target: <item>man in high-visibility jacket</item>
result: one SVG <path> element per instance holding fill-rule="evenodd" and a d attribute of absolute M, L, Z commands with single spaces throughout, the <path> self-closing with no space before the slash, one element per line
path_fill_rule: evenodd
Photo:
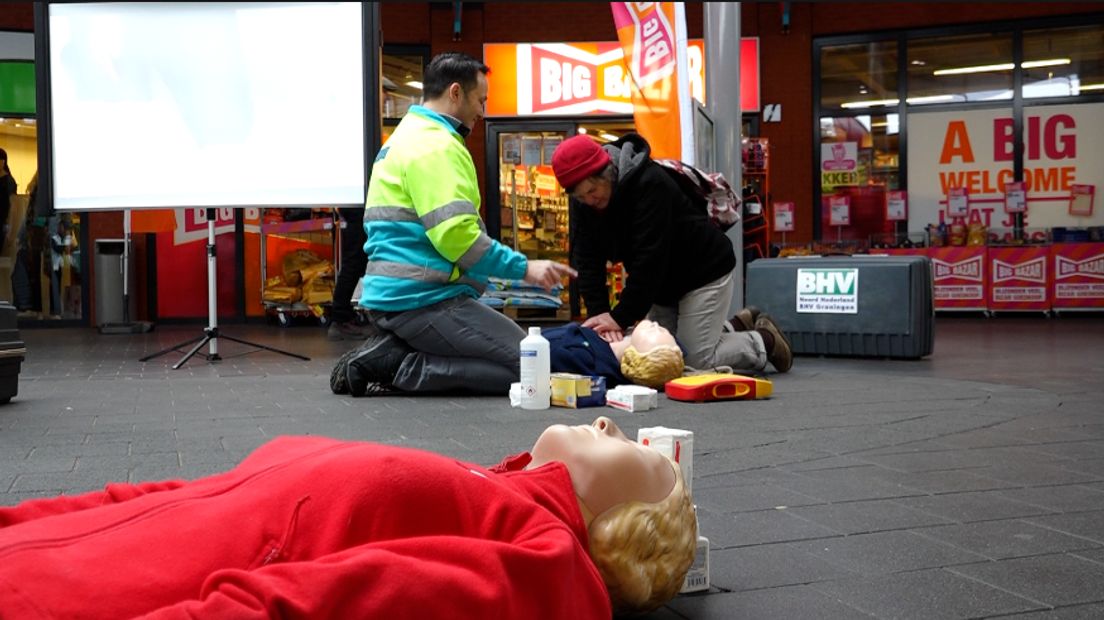
<path fill-rule="evenodd" d="M 355 396 L 401 391 L 423 392 L 454 391 L 507 394 L 510 383 L 518 380 L 519 342 L 526 334 L 515 322 L 477 300 L 490 276 L 524 280 L 548 290 L 576 272 L 566 265 L 546 260 L 532 260 L 489 237 L 479 213 L 480 197 L 475 167 L 463 139 L 483 116 L 488 90 L 486 65 L 468 55 L 447 52 L 432 59 L 423 76 L 423 105 L 412 106 L 377 156 L 369 184 L 364 221 L 368 239 L 365 245 L 368 261 L 360 302 L 381 332 L 348 354 L 345 377 L 349 392 Z"/>

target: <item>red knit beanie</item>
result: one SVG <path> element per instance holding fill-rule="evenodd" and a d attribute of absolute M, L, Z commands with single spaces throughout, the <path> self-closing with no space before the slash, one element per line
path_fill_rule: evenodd
<path fill-rule="evenodd" d="M 555 175 L 561 186 L 570 191 L 582 181 L 601 172 L 611 161 L 607 153 L 592 139 L 585 135 L 577 135 L 562 142 L 554 151 L 551 164 Z"/>

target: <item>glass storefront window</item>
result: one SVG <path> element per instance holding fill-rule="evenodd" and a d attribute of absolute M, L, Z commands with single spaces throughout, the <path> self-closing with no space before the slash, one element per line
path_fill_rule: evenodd
<path fill-rule="evenodd" d="M 821 89 L 821 108 L 848 109 L 897 105 L 897 42 L 889 41 L 823 47 L 820 53 Z"/>
<path fill-rule="evenodd" d="M 0 298 L 13 304 L 22 318 L 39 319 L 82 319 L 81 222 L 79 215 L 68 213 L 50 213 L 31 199 L 31 191 L 37 181 L 37 123 L 35 118 L 2 116 L 0 120 L 0 146 L 8 155 L 8 166 L 16 185 L 16 194 L 8 199 L 11 205 L 7 218 L 7 229 L 0 252 Z"/>
<path fill-rule="evenodd" d="M 1076 96 L 1082 94 L 1104 93 L 1104 25 L 1097 24 L 1092 26 L 1029 31 L 1025 31 L 1023 37 L 1023 97 L 1028 98 Z"/>
<path fill-rule="evenodd" d="M 1012 99 L 1013 69 L 1012 35 L 1007 33 L 985 33 L 909 40 L 908 45 L 908 105 L 1006 100 Z"/>
<path fill-rule="evenodd" d="M 412 55 L 395 55 L 384 53 L 382 57 L 382 78 L 383 98 L 382 107 L 384 119 L 398 119 L 404 116 L 410 106 L 420 103 L 422 96 L 423 65 L 424 57 L 418 54 Z"/>
<path fill-rule="evenodd" d="M 825 239 L 833 237 L 863 241 L 891 231 L 892 224 L 886 222 L 884 208 L 886 192 L 900 189 L 899 114 L 880 114 L 842 117 L 821 117 L 820 122 L 820 163 L 823 229 Z M 829 218 L 832 200 L 846 197 L 850 212 L 850 225 L 843 227 L 832 226 Z"/>

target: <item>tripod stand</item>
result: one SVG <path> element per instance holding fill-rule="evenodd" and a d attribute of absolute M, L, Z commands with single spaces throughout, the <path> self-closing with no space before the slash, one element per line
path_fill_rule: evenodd
<path fill-rule="evenodd" d="M 179 369 L 204 346 L 209 344 L 209 354 L 204 354 L 208 362 L 222 361 L 218 351 L 218 342 L 220 338 L 307 361 L 308 357 L 260 344 L 221 334 L 218 327 L 217 308 L 216 242 L 215 231 L 216 209 L 209 206 L 206 211 L 208 228 L 207 260 L 209 325 L 203 331 L 204 335 L 181 343 L 139 359 L 139 361 L 144 362 L 187 346 L 196 343 L 172 368 Z"/>

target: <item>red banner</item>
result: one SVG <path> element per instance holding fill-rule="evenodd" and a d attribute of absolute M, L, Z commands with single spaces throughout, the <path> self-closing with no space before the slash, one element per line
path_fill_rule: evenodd
<path fill-rule="evenodd" d="M 1104 307 L 1104 243 L 1060 243 L 1052 245 L 1050 251 L 1052 270 L 1052 306 L 1055 310 L 1084 308 L 1099 309 Z"/>
<path fill-rule="evenodd" d="M 689 115 L 689 92 L 682 92 L 687 79 L 684 59 L 681 68 L 678 59 L 679 46 L 686 46 L 684 25 L 678 34 L 682 6 L 672 2 L 612 2 L 611 7 L 619 40 L 624 51 L 624 60 L 629 69 L 636 130 L 649 142 L 654 158 L 674 158 L 692 162 L 693 152 L 684 153 L 684 137 L 692 138 L 692 127 Z M 679 71 L 683 72 L 680 85 Z"/>
<path fill-rule="evenodd" d="M 1048 268 L 1049 248 L 1044 246 L 1032 247 L 988 247 L 988 259 L 987 296 L 989 309 L 995 311 L 1049 311 L 1051 307 L 1050 292 L 1051 283 L 1050 272 Z"/>
<path fill-rule="evenodd" d="M 987 279 L 986 246 L 968 246 L 966 247 L 945 247 L 929 248 L 929 255 L 933 264 L 935 309 L 974 310 L 988 310 L 985 289 Z"/>

